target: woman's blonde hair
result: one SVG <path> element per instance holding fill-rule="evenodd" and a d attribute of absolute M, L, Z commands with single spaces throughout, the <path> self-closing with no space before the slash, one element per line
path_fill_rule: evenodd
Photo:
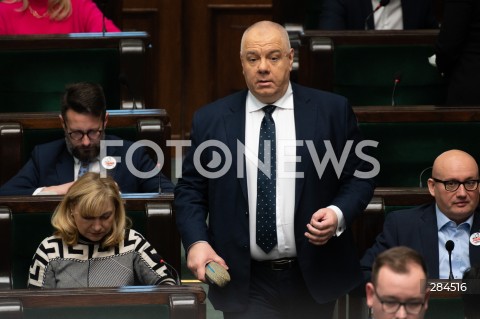
<path fill-rule="evenodd" d="M 60 21 L 65 19 L 69 17 L 72 13 L 72 9 L 71 0 L 48 0 L 48 15 L 51 20 Z M 30 5 L 28 0 L 4 0 L 4 2 L 11 3 L 22 2 L 23 4 L 19 11 L 22 12 L 28 10 Z"/>
<path fill-rule="evenodd" d="M 72 185 L 63 199 L 56 209 L 52 217 L 51 222 L 55 230 L 54 235 L 58 236 L 67 244 L 72 246 L 78 244 L 79 233 L 73 217 L 73 210 L 82 217 L 98 217 L 104 213 L 102 210 L 109 201 L 114 205 L 114 222 L 111 232 L 105 237 L 101 243 L 102 247 L 110 247 L 119 243 L 124 238 L 125 228 L 131 227 L 131 221 L 126 215 L 124 205 L 120 195 L 119 189 L 115 181 L 110 177 L 101 178 L 99 173 L 88 172 L 80 178 Z"/>

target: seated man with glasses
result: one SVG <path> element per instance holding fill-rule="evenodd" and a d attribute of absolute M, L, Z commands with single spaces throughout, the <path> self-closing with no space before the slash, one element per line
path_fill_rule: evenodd
<path fill-rule="evenodd" d="M 449 252 L 446 248 L 446 243 L 452 240 L 451 263 L 453 279 L 461 279 L 465 271 L 473 264 L 480 263 L 480 246 L 475 241 L 475 237 L 480 233 L 480 214 L 477 209 L 479 202 L 479 175 L 478 166 L 474 158 L 467 153 L 459 150 L 450 150 L 441 154 L 435 159 L 432 169 L 432 177 L 428 179 L 428 186 L 430 194 L 435 198 L 434 202 L 409 209 L 392 212 L 387 215 L 382 232 L 376 239 L 375 243 L 365 254 L 361 260 L 361 265 L 368 282 L 373 262 L 380 253 L 394 246 L 407 246 L 414 249 L 422 255 L 426 262 L 429 278 L 434 279 L 448 279 L 450 275 Z"/>
<path fill-rule="evenodd" d="M 399 246 L 387 250 L 378 255 L 373 265 L 371 282 L 366 283 L 366 300 L 371 312 L 371 318 L 377 319 L 400 318 L 423 319 L 428 307 L 429 292 L 427 286 L 427 271 L 425 263 L 421 255 L 413 249 L 403 246 Z"/>
<path fill-rule="evenodd" d="M 169 179 L 160 173 L 154 174 L 157 168 L 155 163 L 142 147 L 136 150 L 131 156 L 131 161 L 136 171 L 131 169 L 126 154 L 133 142 L 121 140 L 117 137 L 104 134 L 108 119 L 103 88 L 95 83 L 74 83 L 67 87 L 62 100 L 60 120 L 66 137 L 49 143 L 38 145 L 33 149 L 31 157 L 18 173 L 0 188 L 0 195 L 64 195 L 76 179 L 89 171 L 104 173 L 111 175 L 118 185 L 122 193 L 153 192 L 158 193 L 160 188 L 163 192 L 173 192 L 173 185 Z M 101 151 L 102 140 L 106 142 L 107 147 Z M 120 146 L 114 146 L 107 142 L 124 143 Z M 150 177 L 140 175 L 137 171 L 144 173 L 149 173 Z M 121 159 L 116 162 L 115 158 Z"/>

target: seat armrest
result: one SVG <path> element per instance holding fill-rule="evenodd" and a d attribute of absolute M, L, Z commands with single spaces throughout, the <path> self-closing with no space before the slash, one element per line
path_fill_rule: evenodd
<path fill-rule="evenodd" d="M 3 247 L 3 252 L 1 252 L 0 265 L 0 290 L 12 289 L 12 265 L 11 254 L 12 256 L 11 248 L 13 244 L 12 242 L 12 214 L 9 208 L 4 206 L 0 206 L 0 239 L 1 247 Z M 1 316 L 0 314 L 0 318 L 4 318 Z"/>

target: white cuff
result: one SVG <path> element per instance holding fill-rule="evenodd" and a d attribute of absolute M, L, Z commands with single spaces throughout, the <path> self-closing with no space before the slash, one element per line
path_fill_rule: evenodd
<path fill-rule="evenodd" d="M 341 235 L 344 231 L 346 227 L 345 224 L 345 220 L 342 212 L 338 207 L 334 205 L 331 205 L 326 208 L 329 208 L 333 210 L 337 216 L 338 223 L 337 228 L 335 234 L 337 237 Z"/>

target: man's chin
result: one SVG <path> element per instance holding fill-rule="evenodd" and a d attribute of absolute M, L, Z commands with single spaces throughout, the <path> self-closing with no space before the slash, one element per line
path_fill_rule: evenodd
<path fill-rule="evenodd" d="M 77 158 L 82 161 L 91 161 L 95 159 L 98 155 L 98 152 L 96 152 L 93 150 L 74 150 L 73 155 Z"/>

